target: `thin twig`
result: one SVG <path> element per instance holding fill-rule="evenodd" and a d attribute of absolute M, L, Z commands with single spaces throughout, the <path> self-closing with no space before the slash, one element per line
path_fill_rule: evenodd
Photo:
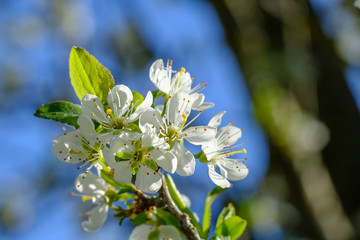
<path fill-rule="evenodd" d="M 163 209 L 169 212 L 178 222 L 180 226 L 181 231 L 186 235 L 187 239 L 192 240 L 199 240 L 201 239 L 197 230 L 193 224 L 191 223 L 190 218 L 187 214 L 182 212 L 177 206 L 174 202 L 170 195 L 164 176 L 164 175 L 161 174 L 162 180 L 162 186 L 159 191 L 159 196 L 165 201 L 165 205 Z"/>
<path fill-rule="evenodd" d="M 165 179 L 163 174 L 160 173 L 162 181 L 162 186 L 159 191 L 159 197 L 151 197 L 144 193 L 140 191 L 136 191 L 136 195 L 141 199 L 142 203 L 147 206 L 156 206 L 157 208 L 161 208 L 171 214 L 177 221 L 179 225 L 181 230 L 187 238 L 189 240 L 201 240 L 198 232 L 195 226 L 192 224 L 189 216 L 181 211 L 174 202 L 170 195 Z"/>

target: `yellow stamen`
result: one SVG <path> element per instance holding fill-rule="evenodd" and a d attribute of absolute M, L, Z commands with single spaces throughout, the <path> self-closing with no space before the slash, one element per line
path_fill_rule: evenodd
<path fill-rule="evenodd" d="M 237 153 L 245 153 L 245 154 L 247 153 L 246 149 L 244 149 L 237 151 L 233 151 L 228 153 L 217 155 L 215 156 L 218 157 L 226 157 L 231 156 Z"/>
<path fill-rule="evenodd" d="M 182 114 L 183 121 L 181 127 L 180 128 L 184 127 L 185 123 L 186 123 L 187 115 L 186 114 Z"/>
<path fill-rule="evenodd" d="M 180 71 L 177 83 L 175 91 L 177 91 L 178 88 L 180 83 L 180 80 L 182 73 L 186 71 L 186 69 L 182 67 L 180 70 Z"/>
<path fill-rule="evenodd" d="M 110 115 L 112 114 L 112 110 L 111 109 L 107 109 L 106 112 L 109 116 Z"/>
<path fill-rule="evenodd" d="M 83 203 L 84 202 L 88 200 L 92 200 L 92 197 L 83 196 L 82 199 Z"/>

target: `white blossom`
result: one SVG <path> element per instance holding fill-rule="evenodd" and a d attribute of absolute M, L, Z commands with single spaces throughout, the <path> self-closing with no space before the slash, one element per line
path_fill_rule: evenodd
<path fill-rule="evenodd" d="M 209 175 L 212 181 L 220 187 L 227 188 L 231 186 L 228 180 L 235 181 L 240 180 L 244 178 L 248 175 L 248 167 L 244 165 L 245 161 L 241 160 L 227 158 L 232 156 L 237 153 L 246 153 L 246 149 L 235 151 L 235 147 L 236 148 L 242 145 L 234 146 L 232 145 L 240 139 L 242 134 L 242 130 L 229 124 L 230 125 L 220 128 L 217 132 L 215 138 L 208 142 L 202 145 L 202 149 L 206 156 L 209 162 L 207 163 L 209 171 Z M 221 118 L 225 112 L 221 112 L 214 116 L 209 122 L 209 126 L 216 127 L 221 123 Z M 215 167 L 219 167 L 221 174 L 215 171 Z"/>
<path fill-rule="evenodd" d="M 183 146 L 183 138 L 195 145 L 201 145 L 213 138 L 216 133 L 216 127 L 204 126 L 188 127 L 202 112 L 202 111 L 195 117 L 191 120 L 187 121 L 191 111 L 192 104 L 189 94 L 180 91 L 171 97 L 166 106 L 165 115 L 161 117 L 162 108 L 153 109 L 149 109 L 140 116 L 139 125 L 143 131 L 145 124 L 150 124 L 154 126 L 160 134 L 168 143 L 173 144 L 172 152 L 174 153 L 178 160 L 178 166 L 176 172 L 182 176 L 187 176 L 193 174 L 195 167 L 195 159 L 191 153 Z"/>
<path fill-rule="evenodd" d="M 205 103 L 204 101 L 205 97 L 204 94 L 198 93 L 204 89 L 207 85 L 204 81 L 193 88 L 191 87 L 193 80 L 190 75 L 191 74 L 184 69 L 186 68 L 181 68 L 181 70 L 176 72 L 172 70 L 172 61 L 168 61 L 167 66 L 165 67 L 162 59 L 159 59 L 154 62 L 150 68 L 149 75 L 150 79 L 159 90 L 171 96 L 178 92 L 184 92 L 189 94 L 192 101 L 192 109 L 197 110 L 205 110 L 214 106 L 214 103 Z M 173 73 L 177 73 L 174 76 Z"/>
<path fill-rule="evenodd" d="M 143 224 L 134 228 L 134 229 L 130 236 L 129 240 L 143 240 L 148 239 L 148 235 L 157 228 L 160 231 L 159 240 L 164 240 L 162 239 L 171 240 L 181 240 L 181 237 L 179 232 L 174 226 L 170 225 L 161 225 L 157 227 L 152 226 L 152 225 Z"/>
<path fill-rule="evenodd" d="M 90 118 L 82 115 L 78 119 L 78 123 L 80 127 L 78 130 L 74 131 L 67 132 L 57 137 L 53 141 L 53 145 L 52 152 L 59 160 L 67 163 L 76 164 L 82 164 L 77 168 L 79 169 L 89 164 L 91 166 L 84 170 L 89 171 L 95 165 L 98 169 L 102 168 L 100 161 L 102 157 L 102 149 L 105 143 L 108 141 L 109 137 L 108 135 L 101 135 L 96 133 L 94 128 L 94 124 Z"/>
<path fill-rule="evenodd" d="M 105 202 L 106 183 L 102 178 L 94 174 L 91 173 L 87 174 L 80 174 L 75 181 L 75 187 L 78 192 L 80 192 L 83 201 L 90 200 L 97 205 L 84 215 L 87 216 L 87 220 L 83 221 L 82 226 L 85 231 L 92 231 L 96 230 L 101 227 L 107 218 L 109 206 Z"/>
<path fill-rule="evenodd" d="M 169 151 L 170 146 L 164 139 L 157 136 L 156 129 L 149 124 L 145 124 L 143 127 L 143 133 L 139 139 L 130 139 L 122 134 L 114 137 L 110 143 L 110 148 L 106 148 L 104 151 L 105 158 L 109 166 L 114 169 L 114 179 L 119 182 L 130 183 L 134 175 L 136 175 L 135 186 L 142 191 L 149 193 L 154 193 L 158 191 L 162 184 L 161 177 L 157 172 L 157 168 L 160 167 L 166 171 L 172 173 L 176 172 L 177 160 L 173 153 Z M 120 161 L 114 161 L 120 153 Z"/>
<path fill-rule="evenodd" d="M 153 97 L 151 92 L 149 91 L 146 96 L 143 102 L 134 109 L 134 107 L 137 103 L 139 99 L 133 99 L 133 95 L 131 91 L 127 86 L 123 85 L 117 85 L 110 90 L 108 94 L 107 100 L 109 107 L 105 112 L 103 105 L 97 96 L 90 94 L 84 96 L 81 102 L 81 106 L 83 113 L 96 121 L 102 125 L 105 130 L 112 132 L 119 133 L 123 130 L 133 130 L 128 125 L 133 122 L 137 120 L 141 114 L 151 106 L 153 102 Z"/>

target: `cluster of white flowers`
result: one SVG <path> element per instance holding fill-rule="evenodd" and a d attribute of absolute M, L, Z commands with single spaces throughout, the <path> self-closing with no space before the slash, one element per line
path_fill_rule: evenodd
<path fill-rule="evenodd" d="M 133 92 L 126 85 L 118 85 L 109 90 L 107 98 L 107 104 L 103 105 L 97 96 L 89 94 L 85 95 L 81 102 L 82 115 L 78 118 L 79 129 L 68 132 L 54 139 L 52 152 L 61 161 L 78 165 L 78 169 L 86 170 L 76 180 L 75 187 L 85 199 L 91 200 L 97 205 L 87 214 L 88 220 L 83 223 L 84 229 L 90 231 L 99 228 L 106 219 L 110 201 L 107 193 L 111 190 L 112 186 L 105 183 L 99 174 L 102 169 L 108 169 L 116 182 L 123 183 L 134 183 L 136 188 L 144 192 L 152 194 L 156 193 L 162 186 L 161 171 L 165 171 L 171 174 L 176 173 L 182 176 L 188 176 L 193 174 L 195 169 L 195 156 L 184 147 L 184 140 L 195 145 L 201 145 L 202 150 L 201 157 L 208 167 L 208 173 L 212 181 L 219 186 L 226 188 L 231 186 L 228 180 L 235 181 L 240 180 L 247 176 L 249 170 L 244 164 L 244 159 L 234 159 L 228 158 L 237 153 L 246 153 L 246 149 L 236 150 L 241 144 L 233 145 L 241 138 L 242 130 L 230 124 L 224 127 L 217 129 L 225 112 L 219 113 L 212 118 L 207 126 L 192 126 L 193 121 L 206 109 L 211 108 L 214 104 L 204 102 L 205 96 L 200 92 L 207 85 L 202 83 L 192 88 L 193 80 L 188 72 L 183 68 L 178 71 L 173 71 L 171 60 L 164 66 L 163 60 L 157 60 L 152 65 L 149 73 L 150 79 L 165 97 L 164 104 L 155 106 L 152 92 L 148 92 L 145 98 L 139 97 L 134 97 Z M 153 226 L 145 225 L 135 231 L 132 236 L 150 232 Z M 171 227 L 160 228 L 164 237 L 175 230 Z M 191 111 L 198 111 L 197 115 L 189 120 Z M 97 170 L 97 174 L 89 172 L 93 166 Z M 215 171 L 216 167 L 220 168 L 220 173 Z"/>

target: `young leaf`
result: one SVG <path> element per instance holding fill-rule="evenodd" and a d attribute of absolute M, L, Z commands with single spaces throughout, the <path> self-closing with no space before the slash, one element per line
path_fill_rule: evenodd
<path fill-rule="evenodd" d="M 158 169 L 158 167 L 155 161 L 151 159 L 147 159 L 146 161 L 145 159 L 145 163 L 147 167 L 155 171 L 159 170 Z"/>
<path fill-rule="evenodd" d="M 141 213 L 136 216 L 132 221 L 133 224 L 136 225 L 144 224 L 147 220 L 147 215 L 145 211 Z"/>
<path fill-rule="evenodd" d="M 148 240 L 158 240 L 160 236 L 160 232 L 161 234 L 160 230 L 157 229 L 153 230 L 153 231 L 149 233 L 148 238 Z"/>
<path fill-rule="evenodd" d="M 85 94 L 92 94 L 97 95 L 102 103 L 105 104 L 107 100 L 108 91 L 115 85 L 113 77 L 108 69 L 106 68 L 97 61 L 96 58 L 91 55 L 85 50 L 79 47 L 73 47 L 70 54 L 69 64 L 71 83 L 77 96 L 81 100 Z"/>
<path fill-rule="evenodd" d="M 225 220 L 233 216 L 235 216 L 236 210 L 232 203 L 229 203 L 228 206 L 224 207 L 220 214 L 219 215 L 216 223 L 216 227 L 215 236 L 221 236 L 222 234 L 222 225 Z"/>
<path fill-rule="evenodd" d="M 132 91 L 133 97 L 133 102 L 135 103 L 134 108 L 135 109 L 144 101 L 144 97 L 138 92 L 136 91 Z"/>
<path fill-rule="evenodd" d="M 224 191 L 228 188 L 222 188 L 218 186 L 219 187 L 216 187 L 212 190 L 209 193 L 206 199 L 204 212 L 203 219 L 203 225 L 202 230 L 204 234 L 206 237 L 207 239 L 208 235 L 210 226 L 211 218 L 211 208 L 210 208 L 213 202 L 216 198 L 218 196 Z"/>
<path fill-rule="evenodd" d="M 40 106 L 35 112 L 34 115 L 41 118 L 54 120 L 60 122 L 73 126 L 77 128 L 79 127 L 77 123 L 77 119 L 82 113 L 81 107 L 70 102 L 64 101 L 58 101 Z"/>
<path fill-rule="evenodd" d="M 222 235 L 225 236 L 230 236 L 231 238 L 231 240 L 235 240 L 239 238 L 245 230 L 247 223 L 246 221 L 238 216 L 233 216 L 225 220 L 223 230 L 224 230 Z"/>
<path fill-rule="evenodd" d="M 236 211 L 235 207 L 230 203 L 229 203 L 227 207 L 225 207 L 219 215 L 217 220 L 215 234 L 214 238 L 223 236 L 226 237 L 230 237 L 230 238 L 235 240 L 241 236 L 245 229 L 247 224 L 247 222 L 238 216 L 235 215 Z"/>
<path fill-rule="evenodd" d="M 153 99 L 154 99 L 165 96 L 166 94 L 163 92 L 159 90 L 154 90 L 153 92 L 152 90 Z"/>
<path fill-rule="evenodd" d="M 120 152 L 115 154 L 115 158 L 116 162 L 125 161 L 129 161 L 127 160 L 131 159 L 132 155 L 131 153 L 125 152 Z"/>
<path fill-rule="evenodd" d="M 130 199 L 134 199 L 138 196 L 126 193 L 120 193 L 122 194 L 118 194 L 116 197 L 116 200 L 119 201 L 125 201 Z"/>
<path fill-rule="evenodd" d="M 113 216 L 117 219 L 120 220 L 119 225 L 121 225 L 124 219 L 130 216 L 131 214 L 130 212 L 123 209 L 121 207 L 117 206 L 116 208 Z"/>

